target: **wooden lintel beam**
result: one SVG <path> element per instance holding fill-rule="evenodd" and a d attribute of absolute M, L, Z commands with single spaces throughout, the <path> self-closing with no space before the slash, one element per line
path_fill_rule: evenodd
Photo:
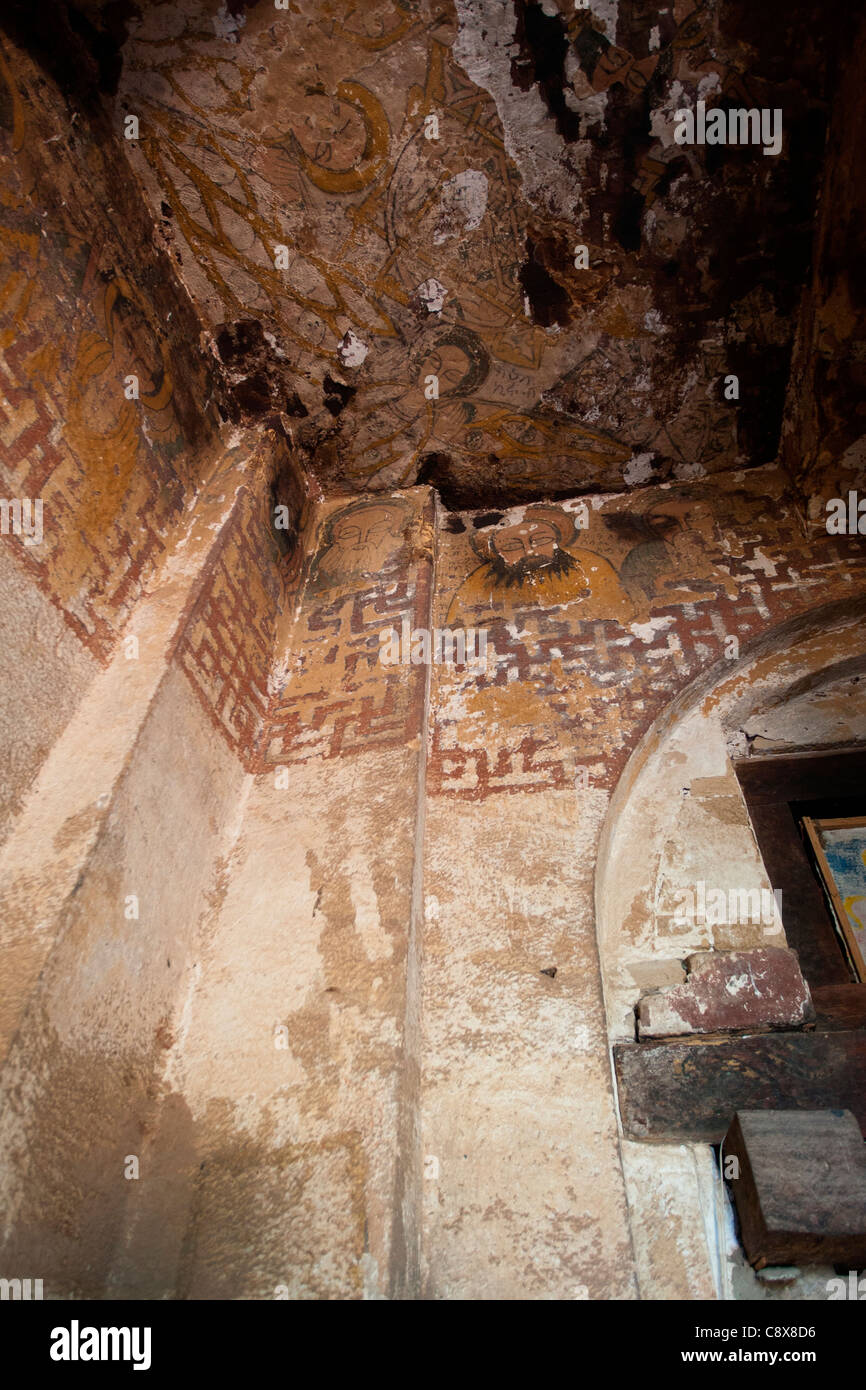
<path fill-rule="evenodd" d="M 802 1032 L 616 1045 L 613 1050 L 625 1137 L 658 1142 L 721 1142 L 736 1111 L 787 1108 L 810 1110 L 836 1108 L 852 1110 L 866 1138 L 866 1031 Z"/>

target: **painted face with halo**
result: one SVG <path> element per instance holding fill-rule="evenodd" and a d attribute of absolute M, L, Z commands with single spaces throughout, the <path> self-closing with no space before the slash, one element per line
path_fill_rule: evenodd
<path fill-rule="evenodd" d="M 490 541 L 491 556 L 499 558 L 509 570 L 521 575 L 553 564 L 561 548 L 559 534 L 556 527 L 548 521 L 527 519 L 517 524 L 502 528 L 494 533 Z"/>
<path fill-rule="evenodd" d="M 407 517 L 404 506 L 389 501 L 356 503 L 327 520 L 317 567 L 318 581 L 335 582 L 357 574 L 377 574 L 389 564 L 402 548 Z"/>

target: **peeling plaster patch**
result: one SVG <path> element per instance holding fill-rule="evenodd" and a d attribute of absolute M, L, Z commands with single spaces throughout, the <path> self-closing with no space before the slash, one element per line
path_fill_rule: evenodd
<path fill-rule="evenodd" d="M 564 97 L 567 106 L 581 117 L 580 138 L 589 138 L 589 127 L 596 126 L 604 132 L 608 95 L 606 91 L 578 98 L 571 90 L 565 88 Z M 607 178 L 607 166 L 602 166 L 604 172 L 601 179 L 603 191 L 606 186 Z"/>
<path fill-rule="evenodd" d="M 777 574 L 777 568 L 774 562 L 767 556 L 763 552 L 760 548 L 756 548 L 752 559 L 745 559 L 745 566 L 755 571 L 759 570 L 769 578 L 774 578 Z"/>
<path fill-rule="evenodd" d="M 264 340 L 279 359 L 286 359 L 286 352 L 280 347 L 274 334 L 266 330 L 262 334 Z"/>
<path fill-rule="evenodd" d="M 364 363 L 370 349 L 350 328 L 344 335 L 337 349 L 343 367 L 360 367 Z"/>
<path fill-rule="evenodd" d="M 274 696 L 281 692 L 291 679 L 292 671 L 292 660 L 288 653 L 276 660 L 268 672 L 268 678 L 267 687 L 269 696 Z"/>
<path fill-rule="evenodd" d="M 585 531 L 590 523 L 590 508 L 597 509 L 600 504 L 596 501 L 595 497 L 589 498 L 578 497 L 563 501 L 560 505 L 564 512 L 572 514 L 577 531 Z"/>
<path fill-rule="evenodd" d="M 363 1291 L 363 1301 L 381 1301 L 387 1299 L 387 1295 L 379 1292 L 379 1270 L 378 1263 L 368 1251 L 361 1258 L 358 1267 L 362 1277 Z"/>
<path fill-rule="evenodd" d="M 618 14 L 618 0 L 591 0 L 591 9 L 594 16 L 600 19 L 604 25 L 605 34 L 612 44 L 616 44 L 616 33 Z"/>
<path fill-rule="evenodd" d="M 226 38 L 234 42 L 238 42 L 236 35 L 246 22 L 246 17 L 242 14 L 236 16 L 229 13 L 225 3 L 213 18 L 213 29 L 218 38 Z"/>
<path fill-rule="evenodd" d="M 678 80 L 673 80 L 666 97 L 660 106 L 654 108 L 650 114 L 650 128 L 653 138 L 659 140 L 665 148 L 675 146 L 675 111 L 691 107 L 691 98 Z"/>
<path fill-rule="evenodd" d="M 840 460 L 840 467 L 846 471 L 852 471 L 858 475 L 862 474 L 866 466 L 866 435 L 863 435 L 846 449 Z"/>
<path fill-rule="evenodd" d="M 582 137 L 586 135 L 586 126 L 597 123 L 604 128 L 608 97 L 608 91 L 582 93 L 579 97 L 574 89 L 576 83 L 580 83 L 583 76 L 576 50 L 572 47 L 567 51 L 564 67 L 565 80 L 573 86 L 564 88 L 563 94 L 567 107 L 581 116 L 582 120 L 580 133 Z M 603 165 L 603 188 L 606 181 L 606 166 Z"/>
<path fill-rule="evenodd" d="M 747 972 L 743 974 L 733 976 L 725 983 L 725 989 L 728 994 L 736 995 L 749 986 L 750 982 L 750 976 Z"/>
<path fill-rule="evenodd" d="M 482 711 L 469 709 L 467 692 L 455 692 L 441 700 L 441 708 L 443 712 L 443 718 L 447 718 L 451 723 L 464 725 L 464 732 L 478 731 L 485 726 L 485 716 Z M 511 676 L 512 671 L 508 670 L 507 677 Z"/>
<path fill-rule="evenodd" d="M 707 100 L 717 91 L 721 92 L 721 80 L 718 73 L 709 73 L 702 77 L 698 84 L 698 100 Z"/>
<path fill-rule="evenodd" d="M 660 46 L 660 31 L 659 26 L 653 26 L 650 31 L 649 44 L 649 51 L 652 52 L 658 50 Z"/>
<path fill-rule="evenodd" d="M 689 480 L 700 477 L 705 476 L 707 471 L 704 467 L 696 462 L 683 462 L 675 465 L 673 472 L 675 477 L 679 480 Z"/>
<path fill-rule="evenodd" d="M 346 859 L 345 864 L 356 927 L 369 960 L 373 961 L 393 955 L 393 941 L 382 924 L 378 898 L 370 868 L 369 857 L 356 851 Z"/>
<path fill-rule="evenodd" d="M 653 333 L 661 334 L 667 331 L 661 317 L 660 312 L 656 309 L 652 309 L 647 312 L 644 317 L 644 325 L 647 330 Z"/>
<path fill-rule="evenodd" d="M 647 623 L 634 623 L 629 626 L 629 630 L 646 645 L 652 642 L 657 632 L 662 631 L 676 621 L 672 615 L 658 618 L 651 618 Z"/>
<path fill-rule="evenodd" d="M 740 1031 L 750 1027 L 759 1029 L 801 1026 L 815 1017 L 810 995 L 794 953 L 782 948 L 763 947 L 748 951 L 701 952 L 687 957 L 688 976 L 684 983 L 643 997 L 638 1005 L 639 1037 L 660 1037 L 707 1031 Z"/>
<path fill-rule="evenodd" d="M 647 452 L 634 455 L 622 472 L 624 480 L 628 485 L 639 485 L 649 481 L 652 475 L 654 453 Z"/>
<path fill-rule="evenodd" d="M 446 240 L 463 232 L 471 232 L 479 227 L 486 211 L 488 192 L 488 181 L 483 171 L 471 169 L 461 172 L 444 183 L 440 201 L 440 214 L 433 237 L 434 244 L 438 245 Z"/>
<path fill-rule="evenodd" d="M 589 152 L 577 142 L 567 146 L 557 130 L 538 88 L 534 85 L 527 92 L 515 88 L 512 80 L 511 63 L 515 53 L 516 16 L 514 8 L 497 0 L 455 0 L 459 28 L 452 50 L 455 61 L 461 65 L 471 80 L 490 95 L 495 103 L 502 126 L 506 152 L 520 170 L 524 192 L 530 202 L 544 206 L 556 215 L 574 218 L 580 210 L 581 199 L 575 178 L 575 167 L 581 168 Z"/>
<path fill-rule="evenodd" d="M 436 278 L 429 278 L 417 287 L 417 294 L 429 313 L 441 313 L 447 293 L 446 289 Z"/>
<path fill-rule="evenodd" d="M 521 524 L 524 520 L 526 513 L 526 504 L 520 504 L 504 510 L 501 520 L 496 524 L 498 529 Z"/>

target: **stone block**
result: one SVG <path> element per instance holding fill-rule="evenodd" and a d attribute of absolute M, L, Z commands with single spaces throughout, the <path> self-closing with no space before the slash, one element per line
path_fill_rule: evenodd
<path fill-rule="evenodd" d="M 722 1145 L 725 1160 L 735 1156 L 740 1174 L 730 1183 L 737 1209 L 742 1243 L 753 1267 L 840 1263 L 860 1267 L 866 1263 L 866 1151 L 857 1121 L 851 1112 L 840 1108 L 809 1111 L 776 1110 L 740 1111 L 735 1116 Z"/>
<path fill-rule="evenodd" d="M 682 983 L 686 977 L 685 967 L 680 959 L 660 959 L 636 962 L 628 966 L 629 973 L 640 990 L 654 990 Z"/>
<path fill-rule="evenodd" d="M 638 1009 L 638 1034 L 641 1039 L 712 1033 L 796 1028 L 813 1019 L 814 1013 L 808 988 L 794 953 L 785 949 L 765 947 L 749 951 L 695 953 L 686 959 L 687 977 L 683 983 L 647 996 L 641 1000 Z"/>

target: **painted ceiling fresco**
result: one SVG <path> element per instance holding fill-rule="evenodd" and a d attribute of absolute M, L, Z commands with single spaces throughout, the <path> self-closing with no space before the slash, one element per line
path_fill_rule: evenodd
<path fill-rule="evenodd" d="M 206 339 L 227 385 L 225 412 L 240 424 L 282 414 L 307 468 L 325 491 L 379 490 L 432 481 L 448 506 L 491 505 L 694 478 L 776 457 L 798 300 L 808 273 L 816 191 L 826 122 L 827 59 L 804 6 L 679 0 L 665 8 L 635 0 L 595 0 L 590 8 L 515 0 L 368 0 L 356 5 L 317 0 L 216 4 L 211 0 L 168 0 L 126 12 L 112 77 L 118 131 L 135 114 L 140 130 L 124 147 L 206 328 Z M 673 111 L 699 99 L 784 109 L 783 152 L 768 158 L 758 146 L 684 148 L 673 141 Z M 730 372 L 739 377 L 740 400 L 726 400 L 722 383 Z M 109 11 L 82 4 L 97 25 Z"/>

